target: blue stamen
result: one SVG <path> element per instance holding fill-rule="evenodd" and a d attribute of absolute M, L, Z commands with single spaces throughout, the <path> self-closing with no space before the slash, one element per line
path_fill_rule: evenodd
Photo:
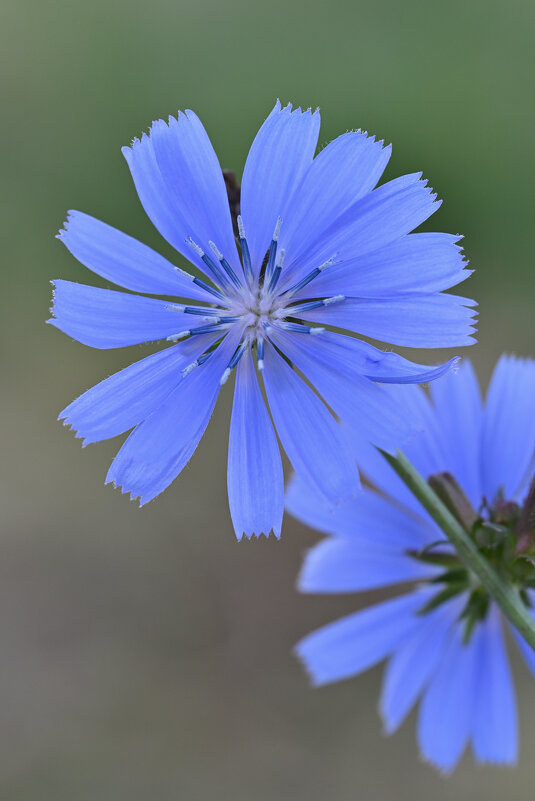
<path fill-rule="evenodd" d="M 191 237 L 185 242 L 192 247 L 213 275 L 218 283 L 223 286 L 229 286 L 229 282 L 228 278 L 219 268 L 215 263 Z"/>
<path fill-rule="evenodd" d="M 228 262 L 223 255 L 218 249 L 214 242 L 210 241 L 209 244 L 216 257 L 224 270 L 237 289 L 242 289 L 242 285 L 234 271 Z"/>
<path fill-rule="evenodd" d="M 302 324 L 298 323 L 294 323 L 285 321 L 281 321 L 278 325 L 285 330 L 292 332 L 316 335 L 324 332 L 326 328 L 320 327 L 314 327 L 306 326 Z"/>
<path fill-rule="evenodd" d="M 274 233 L 271 242 L 265 274 L 265 279 L 264 283 L 266 283 L 270 278 L 274 269 L 277 251 L 278 239 L 282 222 L 282 218 L 278 217 Z"/>
<path fill-rule="evenodd" d="M 277 284 L 281 274 L 283 266 L 285 255 L 285 250 L 281 249 L 279 257 L 278 263 L 271 277 L 268 288 L 268 292 L 273 292 Z"/>
<path fill-rule="evenodd" d="M 225 322 L 217 322 L 216 324 L 208 325 L 182 331 L 167 337 L 167 341 L 177 341 L 186 337 L 223 331 L 225 330 L 230 326 Z"/>
<path fill-rule="evenodd" d="M 286 308 L 286 312 L 291 316 L 292 314 L 304 312 L 317 308 L 329 305 L 333 303 L 345 300 L 345 295 L 339 295 L 319 300 L 307 302 L 294 306 L 290 306 Z"/>
<path fill-rule="evenodd" d="M 208 284 L 201 279 L 194 276 L 178 267 L 175 266 L 174 269 L 183 276 L 214 296 L 220 299 L 225 300 L 224 295 L 218 290 Z"/>
<path fill-rule="evenodd" d="M 220 380 L 220 384 L 223 385 L 228 379 L 231 373 L 232 369 L 234 369 L 238 363 L 246 349 L 247 345 L 245 341 L 240 344 L 232 357 L 229 362 Z"/>
<path fill-rule="evenodd" d="M 245 275 L 250 285 L 254 280 L 254 276 L 252 268 L 250 254 L 245 234 L 245 230 L 242 218 L 240 214 L 237 218 L 238 227 L 240 243 L 242 254 L 242 259 Z"/>
<path fill-rule="evenodd" d="M 219 308 L 214 308 L 198 306 L 182 306 L 178 304 L 170 304 L 166 307 L 172 311 L 176 311 L 184 313 L 206 317 L 219 317 L 219 316 L 223 310 Z"/>
<path fill-rule="evenodd" d="M 186 377 L 192 370 L 206 362 L 211 355 L 215 351 L 209 351 L 204 354 L 197 359 L 182 370 L 182 377 Z"/>
<path fill-rule="evenodd" d="M 335 262 L 334 257 L 318 267 L 314 269 L 300 281 L 282 294 L 287 295 L 294 294 L 298 291 L 303 288 L 322 272 L 326 267 L 332 266 Z"/>
<path fill-rule="evenodd" d="M 197 285 L 213 295 L 219 299 L 225 301 L 226 299 L 224 295 L 218 290 L 212 287 L 201 279 L 194 276 L 193 282 Z"/>

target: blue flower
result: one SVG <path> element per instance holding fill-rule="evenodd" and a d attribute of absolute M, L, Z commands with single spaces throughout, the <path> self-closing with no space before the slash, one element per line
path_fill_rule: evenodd
<path fill-rule="evenodd" d="M 419 698 L 418 739 L 422 756 L 446 772 L 454 768 L 469 742 L 478 761 L 513 763 L 517 756 L 517 726 L 514 688 L 504 644 L 502 613 L 468 574 L 445 541 L 444 535 L 378 452 L 364 442 L 354 443 L 360 449 L 360 464 L 372 487 L 364 490 L 359 499 L 332 511 L 302 479 L 295 480 L 289 490 L 287 508 L 298 518 L 332 536 L 309 551 L 300 576 L 300 589 L 305 592 L 337 593 L 367 590 L 415 581 L 415 589 L 351 615 L 303 638 L 296 650 L 317 685 L 352 677 L 387 658 L 380 708 L 387 733 L 395 731 Z M 425 430 L 410 441 L 404 452 L 425 477 L 448 472 L 456 478 L 479 519 L 474 535 L 487 549 L 488 558 L 506 560 L 517 539 L 522 501 L 532 505 L 535 495 L 527 490 L 535 468 L 535 362 L 503 356 L 495 370 L 484 405 L 481 399 L 476 377 L 469 363 L 432 384 L 432 402 L 419 387 L 402 387 L 405 399 L 424 420 Z M 521 571 L 515 580 L 527 604 L 535 608 L 534 571 L 525 560 L 514 557 L 513 566 Z M 516 630 L 512 632 L 532 672 L 535 674 L 535 654 Z"/>
<path fill-rule="evenodd" d="M 224 178 L 215 153 L 200 120 L 190 111 L 152 125 L 151 131 L 123 150 L 144 209 L 162 236 L 197 268 L 195 273 L 185 272 L 136 240 L 81 212 L 71 211 L 59 238 L 80 262 L 107 280 L 129 290 L 187 300 L 183 303 L 57 280 L 51 324 L 77 340 L 94 348 L 116 348 L 160 339 L 172 345 L 104 380 L 69 405 L 60 416 L 87 444 L 132 431 L 113 462 L 106 479 L 145 504 L 163 491 L 187 464 L 205 430 L 221 388 L 235 367 L 237 371 L 229 444 L 228 483 L 230 509 L 237 536 L 280 532 L 283 509 L 283 474 L 278 443 L 256 376 L 260 370 L 277 435 L 292 464 L 329 503 L 352 496 L 358 487 L 358 473 L 331 411 L 378 445 L 391 450 L 410 430 L 396 403 L 377 382 L 422 382 L 446 372 L 452 363 L 436 367 L 415 364 L 351 337 L 325 331 L 326 324 L 403 346 L 442 347 L 471 344 L 471 301 L 441 292 L 468 277 L 457 236 L 440 233 L 409 234 L 435 211 L 439 204 L 419 174 L 406 175 L 374 189 L 390 157 L 390 148 L 358 131 L 341 135 L 314 158 L 320 125 L 319 113 L 277 105 L 255 137 L 245 165 L 235 237 Z M 317 389 L 315 393 L 293 366 Z"/>

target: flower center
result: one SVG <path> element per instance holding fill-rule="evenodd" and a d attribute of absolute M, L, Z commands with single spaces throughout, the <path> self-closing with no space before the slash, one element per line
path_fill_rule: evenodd
<path fill-rule="evenodd" d="M 221 334 L 222 339 L 234 324 L 243 328 L 242 340 L 221 377 L 221 383 L 225 383 L 247 348 L 256 348 L 257 364 L 259 371 L 264 367 L 264 340 L 277 328 L 295 333 L 312 335 L 321 333 L 326 329 L 318 326 L 310 326 L 300 320 L 301 313 L 346 299 L 343 295 L 305 301 L 295 300 L 295 295 L 299 293 L 325 269 L 336 262 L 333 258 L 313 269 L 293 285 L 281 291 L 279 284 L 284 265 L 285 251 L 277 246 L 283 219 L 278 218 L 267 255 L 258 273 L 253 270 L 243 221 L 240 215 L 237 220 L 243 270 L 243 276 L 238 276 L 214 242 L 209 242 L 213 255 L 209 255 L 190 237 L 187 241 L 209 270 L 214 286 L 196 277 L 188 277 L 216 299 L 213 307 L 170 305 L 168 308 L 188 314 L 201 316 L 205 325 L 185 329 L 168 337 L 170 342 L 201 334 Z M 208 359 L 218 344 L 182 371 L 185 375 Z"/>

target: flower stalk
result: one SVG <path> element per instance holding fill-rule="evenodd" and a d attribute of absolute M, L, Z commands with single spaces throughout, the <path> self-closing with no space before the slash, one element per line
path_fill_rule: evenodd
<path fill-rule="evenodd" d="M 384 457 L 404 483 L 427 511 L 455 547 L 459 557 L 470 571 L 477 577 L 487 592 L 496 602 L 509 621 L 514 625 L 535 652 L 535 621 L 529 612 L 516 587 L 504 580 L 472 540 L 467 530 L 448 508 L 430 485 L 400 450 L 395 457 L 382 451 Z"/>

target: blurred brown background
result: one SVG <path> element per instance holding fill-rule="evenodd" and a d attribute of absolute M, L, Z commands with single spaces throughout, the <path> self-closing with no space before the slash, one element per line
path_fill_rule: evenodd
<path fill-rule="evenodd" d="M 1 179 L 3 444 L 0 549 L 0 798 L 12 801 L 147 801 L 325 801 L 397 801 L 532 798 L 535 739 L 535 692 L 524 667 L 517 664 L 522 756 L 516 771 L 475 767 L 470 756 L 447 782 L 418 760 L 412 718 L 394 738 L 384 739 L 376 710 L 381 671 L 313 692 L 290 650 L 300 635 L 369 599 L 305 597 L 295 594 L 294 583 L 303 552 L 318 536 L 288 519 L 281 540 L 236 543 L 227 511 L 225 479 L 230 393 L 227 387 L 199 450 L 177 484 L 142 511 L 102 482 L 118 443 L 113 441 L 83 449 L 55 420 L 58 411 L 84 389 L 142 355 L 144 348 L 95 352 L 44 326 L 50 297 L 49 279 L 94 280 L 53 237 L 69 207 L 85 210 L 169 254 L 141 210 L 120 148 L 157 118 L 189 106 L 201 115 L 225 167 L 241 169 L 251 138 L 277 98 L 323 109 L 322 144 L 349 128 L 362 127 L 395 144 L 388 177 L 421 168 L 445 201 L 431 227 L 466 234 L 466 248 L 477 273 L 460 291 L 481 301 L 480 342 L 469 353 L 484 381 L 502 350 L 535 355 L 533 255 L 534 112 L 532 84 L 535 7 L 531 0 L 424 2 L 305 1 L 185 0 L 4 0 L 1 13 L 2 163 Z M 430 361 L 453 354 L 425 354 Z"/>

